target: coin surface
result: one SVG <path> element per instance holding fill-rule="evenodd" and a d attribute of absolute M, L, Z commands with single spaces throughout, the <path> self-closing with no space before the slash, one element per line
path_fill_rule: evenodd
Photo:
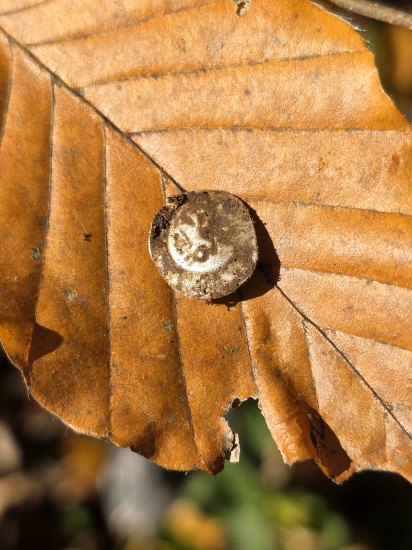
<path fill-rule="evenodd" d="M 245 204 L 232 194 L 221 191 L 206 191 L 190 192 L 169 198 L 166 206 L 162 207 L 153 220 L 150 233 L 149 246 L 150 254 L 162 276 L 173 289 L 189 297 L 210 301 L 230 294 L 251 277 L 256 266 L 258 255 L 257 240 L 253 221 Z"/>

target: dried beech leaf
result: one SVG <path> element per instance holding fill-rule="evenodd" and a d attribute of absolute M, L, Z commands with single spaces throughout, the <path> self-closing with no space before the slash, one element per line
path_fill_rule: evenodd
<path fill-rule="evenodd" d="M 236 438 L 222 417 L 234 401 L 256 396 L 271 431 L 287 463 L 313 458 L 327 475 L 340 482 L 361 469 L 392 470 L 412 479 L 412 336 L 412 130 L 382 90 L 372 56 L 357 33 L 349 25 L 305 0 L 252 0 L 246 16 L 238 17 L 233 0 L 124 0 L 118 3 L 107 0 L 0 0 L 0 278 L 0 339 L 12 362 L 22 370 L 33 397 L 74 429 L 125 445 L 167 468 L 186 470 L 196 467 L 215 473 L 221 469 L 225 458 L 237 459 Z M 255 276 L 238 291 L 230 308 L 224 302 L 212 305 L 174 294 L 160 276 L 148 254 L 147 240 L 151 221 L 167 195 L 179 192 L 176 185 L 187 190 L 218 189 L 241 196 L 255 212 L 260 257 Z"/>

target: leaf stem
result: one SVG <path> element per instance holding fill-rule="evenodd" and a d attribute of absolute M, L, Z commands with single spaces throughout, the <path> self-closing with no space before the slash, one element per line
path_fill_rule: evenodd
<path fill-rule="evenodd" d="M 412 13 L 405 12 L 391 7 L 367 0 L 328 0 L 333 4 L 348 11 L 356 13 L 360 15 L 391 24 L 400 26 L 412 29 Z"/>

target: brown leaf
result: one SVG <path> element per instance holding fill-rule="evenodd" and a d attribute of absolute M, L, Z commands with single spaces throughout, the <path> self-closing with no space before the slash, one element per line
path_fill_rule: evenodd
<path fill-rule="evenodd" d="M 1 240 L 0 337 L 11 360 L 22 369 L 32 396 L 73 428 L 127 446 L 169 469 L 219 471 L 225 458 L 236 459 L 236 438 L 222 418 L 233 402 L 256 396 L 271 431 L 287 463 L 312 458 L 330 476 L 340 482 L 355 471 L 370 468 L 396 471 L 411 480 L 412 245 L 412 132 L 381 88 L 372 56 L 357 33 L 344 22 L 304 0 L 252 0 L 246 16 L 238 17 L 233 0 L 125 0 L 120 3 L 103 0 L 4 1 L 0 2 L 0 128 L 0 230 Z M 223 303 L 211 305 L 174 294 L 159 275 L 147 252 L 148 229 L 166 194 L 178 193 L 178 189 L 220 189 L 241 196 L 255 212 L 260 257 L 257 272 L 233 299 L 232 308 Z"/>

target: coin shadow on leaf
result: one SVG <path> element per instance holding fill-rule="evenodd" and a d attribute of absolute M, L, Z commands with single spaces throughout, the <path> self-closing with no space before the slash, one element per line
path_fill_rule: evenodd
<path fill-rule="evenodd" d="M 60 347 L 65 339 L 60 334 L 37 323 L 35 323 L 33 330 L 32 339 L 29 352 L 29 367 L 37 360 L 51 353 Z"/>
<path fill-rule="evenodd" d="M 258 261 L 253 275 L 233 293 L 225 297 L 213 300 L 213 304 L 224 304 L 229 307 L 234 306 L 239 302 L 249 300 L 261 296 L 274 288 L 280 279 L 280 261 L 270 236 L 265 225 L 259 217 L 254 209 L 246 203 L 242 201 L 247 208 L 254 223 L 256 233 L 258 249 Z"/>

